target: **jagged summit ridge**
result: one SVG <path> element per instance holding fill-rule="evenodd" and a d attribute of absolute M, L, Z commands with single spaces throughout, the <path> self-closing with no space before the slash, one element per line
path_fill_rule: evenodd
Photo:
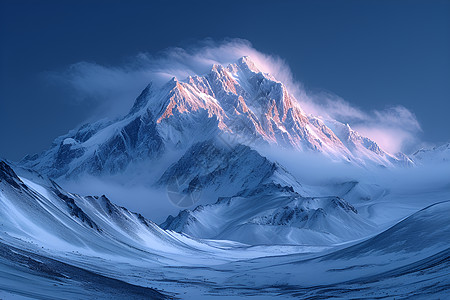
<path fill-rule="evenodd" d="M 23 165 L 37 170 L 52 177 L 71 176 L 82 173 L 98 174 L 103 173 L 111 174 L 122 172 L 132 162 L 158 158 L 168 148 L 186 149 L 198 142 L 224 135 L 245 143 L 249 141 L 256 145 L 267 144 L 290 149 L 318 152 L 335 159 L 348 161 L 362 165 L 373 163 L 387 166 L 400 160 L 385 152 L 374 142 L 360 135 L 343 124 L 336 121 L 326 121 L 304 113 L 295 97 L 288 91 L 285 85 L 269 74 L 261 72 L 249 57 L 244 57 L 227 66 L 213 65 L 208 73 L 202 76 L 197 75 L 191 76 L 181 81 L 174 77 L 161 87 L 151 83 L 140 94 L 128 114 L 121 118 L 112 121 L 104 120 L 85 125 L 78 129 L 56 139 L 51 149 L 37 156 L 28 157 L 22 161 Z"/>
<path fill-rule="evenodd" d="M 215 120 L 214 124 L 217 130 L 211 131 L 237 135 L 244 138 L 250 137 L 259 141 L 288 148 L 293 148 L 304 151 L 310 150 L 324 153 L 335 158 L 350 160 L 360 160 L 369 159 L 381 164 L 387 164 L 397 161 L 395 157 L 385 152 L 373 141 L 360 135 L 349 127 L 345 136 L 337 133 L 322 120 L 316 117 L 306 115 L 293 95 L 289 93 L 285 85 L 269 74 L 261 72 L 257 66 L 248 56 L 239 59 L 236 63 L 225 66 L 215 64 L 205 76 L 190 76 L 183 81 L 174 78 L 160 89 L 155 88 L 153 93 L 147 92 L 139 97 L 131 111 L 135 113 L 147 109 L 154 113 L 156 122 L 162 127 L 177 128 L 178 120 L 191 118 L 197 120 L 203 116 Z M 164 134 L 165 140 L 170 140 L 174 137 Z M 343 124 L 334 121 L 336 127 Z M 180 140 L 171 140 L 175 145 Z"/>

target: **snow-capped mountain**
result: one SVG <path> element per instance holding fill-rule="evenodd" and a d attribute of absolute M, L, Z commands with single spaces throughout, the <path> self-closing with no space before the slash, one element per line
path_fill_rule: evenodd
<path fill-rule="evenodd" d="M 50 149 L 39 155 L 26 156 L 20 164 L 55 178 L 63 176 L 72 177 L 85 173 L 97 175 L 102 174 L 113 174 L 123 172 L 130 164 L 147 160 L 156 160 L 167 149 L 186 149 L 198 142 L 219 136 L 246 144 L 261 145 L 273 145 L 305 151 L 319 152 L 331 158 L 348 161 L 362 165 L 368 164 L 389 165 L 403 162 L 404 158 L 397 158 L 381 149 L 374 141 L 361 136 L 347 125 L 334 121 L 324 121 L 319 118 L 305 114 L 297 101 L 284 85 L 269 74 L 264 73 L 247 57 L 243 57 L 236 62 L 227 66 L 213 65 L 209 73 L 203 76 L 191 76 L 182 81 L 174 78 L 161 87 L 149 84 L 137 99 L 127 115 L 117 120 L 111 121 L 104 120 L 87 124 L 56 139 Z"/>
<path fill-rule="evenodd" d="M 82 127 L 56 139 L 52 148 L 40 155 L 25 158 L 20 165 L 38 171 L 52 178 L 64 177 L 69 178 L 84 174 L 99 176 L 121 173 L 140 165 L 152 166 L 171 150 L 183 153 L 162 169 L 159 177 L 147 176 L 150 184 L 166 187 L 171 201 L 180 207 L 200 206 L 192 211 L 183 211 L 177 217 L 168 218 L 162 227 L 202 238 L 229 239 L 252 244 L 271 243 L 291 244 L 306 243 L 332 244 L 358 238 L 373 230 L 373 224 L 361 217 L 353 207 L 335 193 L 318 196 L 302 186 L 283 166 L 260 155 L 255 149 L 262 145 L 322 153 L 327 157 L 357 164 L 393 165 L 402 162 L 381 149 L 376 143 L 352 130 L 349 126 L 333 120 L 324 120 L 304 113 L 297 101 L 283 84 L 268 74 L 263 73 L 248 57 L 244 57 L 227 66 L 215 65 L 205 76 L 192 76 L 181 82 L 174 78 L 160 88 L 149 84 L 137 99 L 127 115 L 115 121 L 102 120 Z M 130 172 L 131 176 L 139 176 L 138 172 Z"/>
<path fill-rule="evenodd" d="M 239 144 L 232 146 L 221 141 L 208 140 L 194 145 L 186 151 L 184 155 L 165 172 L 157 184 L 169 186 L 169 192 L 190 196 L 192 198 L 181 198 L 190 200 L 185 207 L 192 205 L 194 201 L 199 201 L 195 210 L 184 210 L 175 217 L 169 216 L 161 226 L 163 228 L 185 233 L 198 238 L 233 240 L 249 244 L 327 244 L 340 242 L 360 237 L 374 229 L 373 225 L 358 214 L 357 210 L 344 200 L 338 197 L 308 197 L 311 192 L 309 187 L 304 187 L 286 170 L 281 165 L 272 162 L 247 146 Z M 352 186 L 333 188 L 333 193 L 345 195 L 354 192 L 358 183 L 349 184 Z M 210 201 L 219 198 L 215 204 Z M 193 197 L 201 197 L 201 202 Z M 182 203 L 177 204 L 182 207 Z"/>
<path fill-rule="evenodd" d="M 224 239 L 237 241 L 248 244 L 293 244 L 328 245 L 359 238 L 375 230 L 374 224 L 360 216 L 355 208 L 344 200 L 338 197 L 302 197 L 290 187 L 274 183 L 260 185 L 257 189 L 243 191 L 232 197 L 222 197 L 214 204 L 202 205 L 192 210 L 185 210 L 175 217 L 169 216 L 161 227 L 179 232 L 183 232 L 195 237 L 211 239 Z"/>
<path fill-rule="evenodd" d="M 270 183 L 274 183 L 294 187 L 296 191 L 305 195 L 306 193 L 301 185 L 284 167 L 277 163 L 271 161 L 254 150 L 247 146 L 236 143 L 233 145 L 220 140 L 215 139 L 213 140 L 208 140 L 195 144 L 188 149 L 181 158 L 167 169 L 158 181 L 156 185 L 163 186 L 167 186 L 170 191 L 187 195 L 198 192 L 202 192 L 201 198 L 207 198 L 204 203 L 213 203 L 217 197 L 223 197 L 232 196 L 244 190 L 252 190 L 263 184 Z"/>
<path fill-rule="evenodd" d="M 0 160 L 0 298 L 6 297 L 2 292 L 24 294 L 24 288 L 11 280 L 15 275 L 30 279 L 29 297 L 46 298 L 58 288 L 69 295 L 89 295 L 80 287 L 89 287 L 98 298 L 122 298 L 166 298 L 172 296 L 194 299 L 227 296 L 307 296 L 299 286 L 315 285 L 308 295 L 334 296 L 335 286 L 346 291 L 342 298 L 369 296 L 364 287 L 373 287 L 392 274 L 415 287 L 405 287 L 399 295 L 431 293 L 441 295 L 449 280 L 444 278 L 449 249 L 444 237 L 448 235 L 448 202 L 437 203 L 448 199 L 448 184 L 423 185 L 403 178 L 415 168 L 355 168 L 355 166 L 386 166 L 419 164 L 430 161 L 447 161 L 448 145 L 430 150 L 420 150 L 410 158 L 403 154 L 390 155 L 373 141 L 360 135 L 346 124 L 306 114 L 284 85 L 271 75 L 263 73 L 247 56 L 227 66 L 215 65 L 204 76 L 193 76 L 181 81 L 174 78 L 161 87 L 149 83 L 126 115 L 116 120 L 102 120 L 82 126 L 55 140 L 51 148 L 41 154 L 27 157 L 14 167 Z M 82 196 L 63 190 L 64 183 L 83 175 L 92 175 L 101 179 L 134 182 L 140 179 L 159 192 L 163 188 L 178 211 L 159 226 L 143 216 L 115 204 L 105 196 Z M 311 152 L 346 164 L 339 164 L 344 174 L 320 174 L 320 180 L 307 180 L 313 172 L 323 170 L 312 160 L 298 166 L 284 162 L 285 167 L 271 158 L 271 153 L 281 148 L 288 153 Z M 426 275 L 429 286 L 416 290 L 419 280 L 411 276 L 419 271 Z M 152 209 L 158 210 L 161 193 L 149 200 Z M 125 194 L 125 201 L 133 201 L 132 196 Z M 387 177 L 380 181 L 373 178 L 377 175 Z M 418 186 L 411 191 L 411 182 Z M 421 211 L 426 205 L 438 203 Z"/>
<path fill-rule="evenodd" d="M 420 164 L 433 163 L 449 163 L 450 161 L 450 143 L 446 143 L 446 144 L 428 149 L 421 149 L 412 154 L 411 157 L 413 161 Z"/>

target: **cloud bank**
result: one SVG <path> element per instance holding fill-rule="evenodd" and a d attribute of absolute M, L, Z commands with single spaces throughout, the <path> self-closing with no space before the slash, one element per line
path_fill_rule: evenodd
<path fill-rule="evenodd" d="M 431 191 L 441 191 L 447 195 L 450 190 L 450 161 L 435 161 L 417 165 L 413 168 L 382 168 L 374 166 L 363 168 L 350 164 L 325 159 L 316 153 L 300 153 L 290 150 L 274 150 L 266 147 L 261 153 L 266 157 L 283 165 L 303 186 L 320 187 L 319 189 L 313 189 L 313 194 L 326 190 L 325 188 L 337 184 L 353 181 L 370 184 L 375 184 L 386 189 L 391 193 L 398 195 L 408 195 L 427 194 Z"/>
<path fill-rule="evenodd" d="M 417 136 L 421 131 L 421 127 L 414 114 L 403 106 L 394 106 L 372 111 L 365 111 L 335 95 L 323 92 L 315 93 L 306 91 L 301 83 L 294 80 L 290 69 L 286 62 L 277 56 L 265 54 L 253 48 L 250 42 L 240 39 L 230 39 L 220 42 L 205 40 L 186 48 L 170 48 L 156 54 L 140 53 L 123 64 L 116 66 L 109 66 L 88 62 L 80 62 L 72 65 L 63 72 L 47 74 L 49 80 L 55 83 L 65 85 L 71 89 L 71 93 L 78 102 L 91 101 L 97 108 L 94 117 L 116 116 L 125 114 L 131 107 L 135 99 L 143 88 L 151 81 L 160 86 L 175 76 L 181 80 L 190 75 L 202 75 L 208 72 L 213 64 L 225 64 L 232 63 L 242 56 L 250 56 L 262 71 L 269 73 L 285 84 L 290 92 L 295 95 L 303 110 L 307 113 L 337 120 L 343 123 L 347 123 L 360 133 L 376 141 L 383 148 L 389 152 L 393 153 L 410 149 L 419 142 Z"/>

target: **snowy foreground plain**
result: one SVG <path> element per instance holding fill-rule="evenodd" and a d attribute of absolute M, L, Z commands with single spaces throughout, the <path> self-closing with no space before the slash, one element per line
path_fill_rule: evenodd
<path fill-rule="evenodd" d="M 390 193 L 354 206 L 375 223 L 375 231 L 369 236 L 358 240 L 340 244 L 283 246 L 271 245 L 252 246 L 228 241 L 195 239 L 172 231 L 166 231 L 141 216 L 113 204 L 105 197 L 83 197 L 67 192 L 51 181 L 29 172 L 19 176 L 5 163 L 1 161 L 0 172 L 0 299 L 81 299 L 85 298 L 136 299 L 157 299 L 172 298 L 195 299 L 229 299 L 247 297 L 256 299 L 287 298 L 405 298 L 444 299 L 449 296 L 450 280 L 450 203 L 448 199 L 448 187 L 422 193 L 416 189 L 412 194 L 397 195 Z"/>

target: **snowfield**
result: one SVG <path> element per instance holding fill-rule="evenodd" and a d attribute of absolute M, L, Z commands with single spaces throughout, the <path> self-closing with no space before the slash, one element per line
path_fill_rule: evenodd
<path fill-rule="evenodd" d="M 52 181 L 30 172 L 20 171 L 29 178 L 18 176 L 8 164 L 0 162 L 0 205 L 1 209 L 0 252 L 0 295 L 5 298 L 107 298 L 158 299 L 177 297 L 185 299 L 253 297 L 257 299 L 310 297 L 361 298 L 394 297 L 441 298 L 448 294 L 449 276 L 450 201 L 440 202 L 414 212 L 418 204 L 413 201 L 407 209 L 396 209 L 393 216 L 376 217 L 382 212 L 371 209 L 373 223 L 366 213 L 357 214 L 356 208 L 338 197 L 303 198 L 293 190 L 274 185 L 260 187 L 260 192 L 267 195 L 251 194 L 221 199 L 216 204 L 196 210 L 211 219 L 201 219 L 201 224 L 216 224 L 208 229 L 216 239 L 227 236 L 228 240 L 196 238 L 185 234 L 163 229 L 144 217 L 113 204 L 105 197 L 84 197 L 66 192 Z M 242 213 L 253 215 L 252 210 L 264 212 L 244 226 L 218 225 L 219 216 L 229 224 L 242 224 Z M 436 192 L 434 199 L 420 201 L 425 205 L 448 195 L 448 191 Z M 271 203 L 263 209 L 251 201 L 253 197 L 262 204 Z M 349 183 L 340 192 L 353 189 L 359 184 Z M 383 231 L 387 219 L 397 224 Z M 197 226 L 189 231 L 200 236 Z M 280 195 L 272 199 L 263 199 L 275 194 Z M 378 198 L 376 203 L 387 208 Z M 238 205 L 235 212 L 232 207 L 234 202 Z M 391 207 L 407 205 L 401 202 Z"/>

